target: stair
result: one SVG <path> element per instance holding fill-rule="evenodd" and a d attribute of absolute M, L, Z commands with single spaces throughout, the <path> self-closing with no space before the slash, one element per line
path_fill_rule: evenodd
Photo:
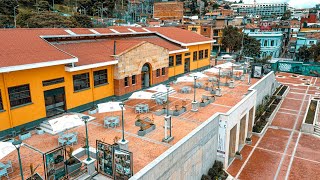
<path fill-rule="evenodd" d="M 54 133 L 52 128 L 48 121 L 45 121 L 41 123 L 40 126 L 45 132 L 51 134 L 51 135 L 55 135 L 57 133 Z"/>

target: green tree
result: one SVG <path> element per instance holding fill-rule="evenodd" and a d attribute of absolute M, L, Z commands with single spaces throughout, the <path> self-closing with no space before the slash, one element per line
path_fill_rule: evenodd
<path fill-rule="evenodd" d="M 212 5 L 212 9 L 214 10 L 219 8 L 219 4 L 215 3 Z"/>
<path fill-rule="evenodd" d="M 60 15 L 56 13 L 46 12 L 41 12 L 41 13 L 31 16 L 27 21 L 28 26 L 31 28 L 72 28 L 77 26 L 68 18 L 61 16 Z"/>
<path fill-rule="evenodd" d="M 222 41 L 223 47 L 227 49 L 227 52 L 234 52 L 240 50 L 242 41 L 242 34 L 240 33 L 238 28 L 233 26 L 228 26 L 223 29 L 223 34 Z"/>
<path fill-rule="evenodd" d="M 298 52 L 296 56 L 297 56 L 299 60 L 308 61 L 309 61 L 311 57 L 311 53 L 309 48 L 305 45 L 301 46 L 303 47 L 300 47 Z"/>
<path fill-rule="evenodd" d="M 0 27 L 13 27 L 14 25 L 14 8 L 18 5 L 17 1 L 13 0 L 0 0 Z M 20 13 L 19 12 L 18 8 L 15 9 L 16 14 Z"/>
<path fill-rule="evenodd" d="M 28 19 L 32 18 L 31 17 L 36 15 L 36 13 L 31 11 L 32 10 L 23 10 L 25 11 L 20 11 L 20 12 L 17 17 L 17 25 L 18 27 L 27 28 L 29 27 L 28 23 Z"/>
<path fill-rule="evenodd" d="M 281 20 L 286 20 L 290 19 L 291 15 L 291 11 L 290 10 L 286 10 L 281 18 Z"/>
<path fill-rule="evenodd" d="M 89 28 L 93 27 L 92 21 L 91 21 L 90 17 L 86 16 L 88 15 L 75 14 L 75 15 L 71 17 L 71 19 L 73 23 L 76 27 Z"/>
<path fill-rule="evenodd" d="M 244 35 L 243 42 L 243 55 L 245 56 L 252 57 L 256 57 L 260 56 L 260 54 L 261 46 L 260 41 L 259 41 L 254 38 L 247 36 L 249 35 Z"/>
<path fill-rule="evenodd" d="M 320 60 L 320 41 L 319 43 L 312 45 L 309 49 L 311 58 L 316 62 L 319 62 Z"/>
<path fill-rule="evenodd" d="M 38 5 L 39 11 L 49 11 L 50 9 L 50 3 L 49 5 L 48 1 L 39 1 L 37 7 Z"/>

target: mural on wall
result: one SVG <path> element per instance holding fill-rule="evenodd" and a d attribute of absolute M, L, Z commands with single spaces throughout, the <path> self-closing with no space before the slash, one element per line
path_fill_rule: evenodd
<path fill-rule="evenodd" d="M 219 127 L 218 142 L 217 155 L 223 158 L 225 157 L 225 140 L 226 129 L 227 125 L 225 121 L 220 120 L 219 123 Z"/>
<path fill-rule="evenodd" d="M 279 63 L 278 67 L 279 71 L 287 72 L 291 72 L 290 71 L 292 67 L 292 64 L 286 63 Z"/>

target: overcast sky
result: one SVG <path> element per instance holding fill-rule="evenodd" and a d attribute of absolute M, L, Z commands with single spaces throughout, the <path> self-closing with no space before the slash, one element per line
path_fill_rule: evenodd
<path fill-rule="evenodd" d="M 264 3 L 281 2 L 286 2 L 290 5 L 289 6 L 296 8 L 310 8 L 315 6 L 315 5 L 320 3 L 320 0 L 256 0 L 258 4 L 259 3 Z M 252 3 L 255 1 L 253 0 L 243 0 L 245 4 L 246 3 Z M 234 0 L 228 0 L 233 2 L 234 2 Z M 235 0 L 238 2 L 239 2 L 239 0 Z"/>

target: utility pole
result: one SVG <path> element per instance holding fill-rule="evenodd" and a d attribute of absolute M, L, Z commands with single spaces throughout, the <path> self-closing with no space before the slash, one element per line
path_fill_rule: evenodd
<path fill-rule="evenodd" d="M 16 8 L 18 8 L 20 6 L 18 5 L 14 7 L 14 26 L 16 29 Z"/>

